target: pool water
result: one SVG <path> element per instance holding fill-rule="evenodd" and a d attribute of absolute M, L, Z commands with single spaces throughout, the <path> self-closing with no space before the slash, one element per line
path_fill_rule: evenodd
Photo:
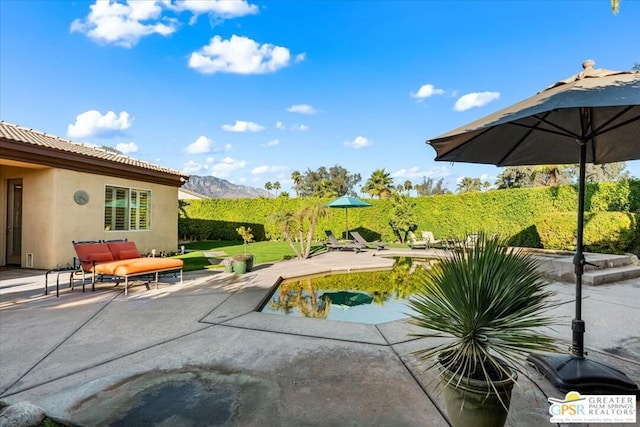
<path fill-rule="evenodd" d="M 432 267 L 438 260 L 432 259 L 417 259 L 405 257 L 397 258 L 394 267 L 390 270 L 336 274 L 290 279 L 281 282 L 274 290 L 271 296 L 259 310 L 260 312 L 294 317 L 303 317 L 371 324 L 377 324 L 407 318 L 410 310 L 406 303 L 419 287 L 418 272 Z"/>

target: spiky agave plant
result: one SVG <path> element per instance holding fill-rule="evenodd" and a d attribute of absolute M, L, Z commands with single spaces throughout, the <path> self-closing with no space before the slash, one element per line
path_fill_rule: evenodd
<path fill-rule="evenodd" d="M 494 382 L 507 379 L 515 380 L 514 374 L 508 367 L 517 370 L 531 351 L 553 351 L 557 349 L 552 338 L 544 334 L 543 330 L 557 323 L 557 318 L 548 315 L 548 310 L 556 304 L 549 298 L 553 295 L 547 288 L 548 283 L 536 268 L 537 264 L 535 259 L 521 251 L 510 249 L 502 242 L 481 233 L 473 247 L 466 247 L 444 259 L 435 268 L 420 273 L 417 279 L 422 281 L 419 291 L 409 301 L 411 323 L 427 330 L 413 335 L 419 337 L 450 338 L 444 342 L 439 339 L 435 345 L 414 352 L 423 361 L 432 360 L 426 369 L 442 366 L 457 375 L 487 382 L 491 389 L 496 389 Z"/>

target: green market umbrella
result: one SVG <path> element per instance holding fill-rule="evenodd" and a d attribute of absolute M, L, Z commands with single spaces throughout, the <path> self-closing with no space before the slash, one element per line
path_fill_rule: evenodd
<path fill-rule="evenodd" d="M 351 307 L 359 305 L 369 304 L 373 301 L 373 297 L 367 294 L 358 292 L 338 291 L 340 292 L 325 292 L 321 297 L 321 299 L 331 301 L 332 304 Z"/>
<path fill-rule="evenodd" d="M 333 201 L 327 204 L 328 207 L 333 208 L 345 208 L 346 226 L 346 233 L 345 233 L 347 240 L 349 237 L 348 214 L 348 208 L 360 208 L 369 207 L 372 205 L 368 203 L 353 197 L 344 195 Z"/>

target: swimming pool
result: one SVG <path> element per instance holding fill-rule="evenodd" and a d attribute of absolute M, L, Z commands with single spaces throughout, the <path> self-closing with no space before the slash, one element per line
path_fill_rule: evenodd
<path fill-rule="evenodd" d="M 416 290 L 419 285 L 416 275 L 417 270 L 430 268 L 438 261 L 434 259 L 418 259 L 407 257 L 396 258 L 395 266 L 390 270 L 348 273 L 337 273 L 318 276 L 296 278 L 283 281 L 276 287 L 271 295 L 259 310 L 260 312 L 294 317 L 303 317 L 361 323 L 376 324 L 406 318 L 409 309 L 405 303 Z"/>

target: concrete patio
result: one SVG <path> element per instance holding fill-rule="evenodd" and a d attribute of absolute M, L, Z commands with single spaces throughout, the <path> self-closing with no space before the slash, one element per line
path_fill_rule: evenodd
<path fill-rule="evenodd" d="M 256 266 L 252 272 L 239 276 L 218 271 L 185 272 L 182 286 L 175 277 L 165 277 L 157 290 L 134 285 L 125 298 L 122 288 L 107 282 L 98 284 L 95 292 L 67 288 L 68 273 L 61 275 L 61 296 L 44 295 L 44 271 L 0 270 L 0 403 L 5 406 L 26 400 L 45 409 L 48 416 L 74 425 L 91 426 L 101 425 L 348 426 L 448 426 L 434 373 L 425 374 L 411 353 L 426 343 L 408 335 L 412 329 L 404 320 L 374 325 L 272 315 L 254 312 L 280 277 L 298 277 L 319 272 L 388 268 L 394 261 L 371 249 L 363 253 L 339 252 L 325 253 L 303 261 L 294 260 Z M 622 369 L 636 384 L 640 379 L 640 278 L 595 287 L 584 286 L 583 318 L 586 322 L 585 344 L 591 358 Z M 549 424 L 547 397 L 565 397 L 532 368 L 520 374 L 508 420 L 509 426 L 536 426 Z M 566 318 L 555 333 L 569 346 L 574 305 L 568 302 L 555 310 Z M 571 302 L 574 297 L 574 284 L 557 282 L 552 284 L 559 300 Z"/>

